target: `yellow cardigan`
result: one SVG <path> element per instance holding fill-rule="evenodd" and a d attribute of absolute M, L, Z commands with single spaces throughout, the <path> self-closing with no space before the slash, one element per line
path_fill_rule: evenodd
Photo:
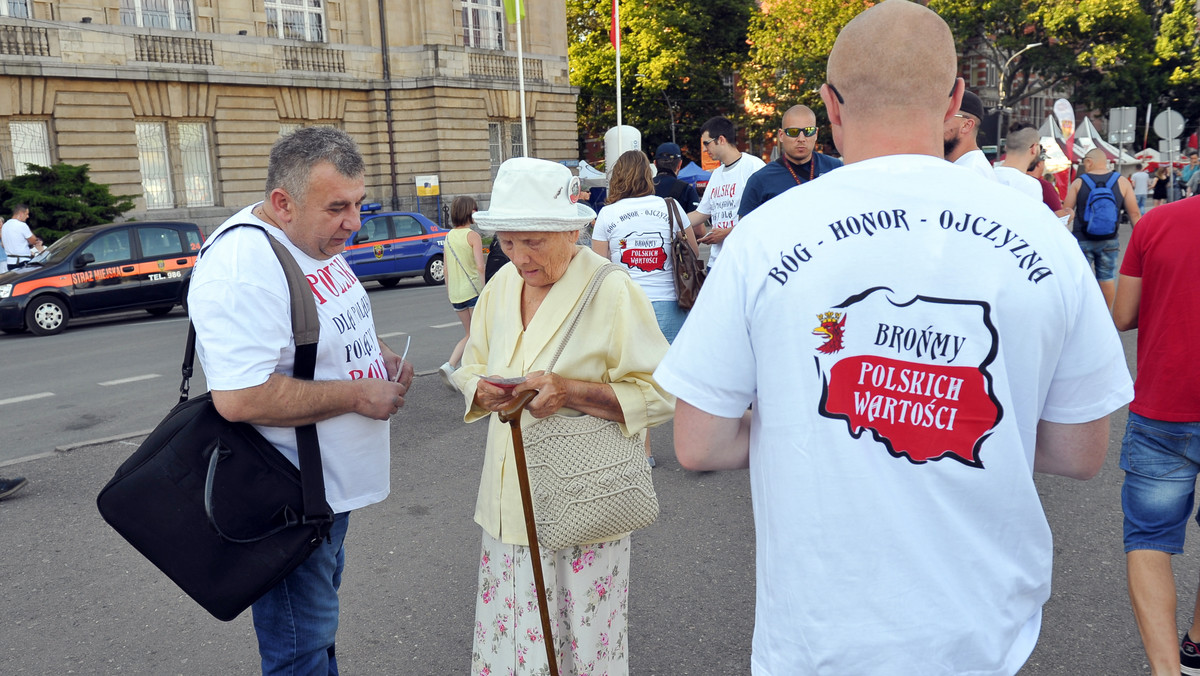
<path fill-rule="evenodd" d="M 507 544 L 528 545 L 509 426 L 490 412 L 472 404 L 480 376 L 515 377 L 546 368 L 561 341 L 578 302 L 597 268 L 610 262 L 582 246 L 561 278 L 553 285 L 526 330 L 522 326 L 520 306 L 523 281 L 513 265 L 506 265 L 487 283 L 474 310 L 469 341 L 453 379 L 464 395 L 466 407 L 464 420 L 469 423 L 490 415 L 487 445 L 474 519 L 491 536 Z M 610 383 L 626 418 L 621 430 L 629 437 L 672 418 L 675 398 L 660 387 L 651 375 L 669 347 L 658 326 L 651 304 L 640 287 L 625 274 L 608 274 L 553 369 L 563 378 Z M 534 419 L 525 411 L 522 424 L 528 426 Z"/>

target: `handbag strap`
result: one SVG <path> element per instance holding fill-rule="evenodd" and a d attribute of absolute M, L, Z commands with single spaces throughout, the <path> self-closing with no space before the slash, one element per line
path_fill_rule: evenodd
<path fill-rule="evenodd" d="M 679 217 L 677 210 L 678 203 L 671 197 L 664 197 L 668 214 L 668 221 L 672 236 L 675 237 L 677 228 L 679 236 L 686 237 L 686 232 Z"/>
<path fill-rule="evenodd" d="M 253 227 L 262 231 L 283 269 L 289 288 L 291 324 L 296 347 L 292 377 L 304 380 L 312 380 L 315 373 L 315 365 L 320 333 L 320 325 L 315 301 L 311 292 L 305 293 L 309 288 L 306 278 L 289 250 L 263 227 L 252 223 L 243 223 L 226 228 L 221 235 L 237 227 Z M 297 444 L 304 508 L 303 523 L 328 522 L 333 519 L 326 499 L 319 441 L 315 423 L 296 427 Z M 183 378 L 180 389 L 180 404 L 188 399 L 195 358 L 196 334 L 193 322 L 189 321 L 189 328 L 182 368 Z M 201 257 L 207 249 L 200 251 Z"/>
<path fill-rule="evenodd" d="M 468 271 L 462 263 L 453 246 L 448 243 L 447 247 L 450 251 L 458 265 L 468 280 L 476 294 L 479 294 L 479 289 L 475 287 L 475 285 Z"/>
<path fill-rule="evenodd" d="M 549 364 L 545 369 L 547 373 L 552 372 L 553 368 L 573 333 L 584 311 L 597 292 L 604 278 L 612 272 L 620 270 L 620 266 L 612 263 L 606 263 L 595 272 L 577 308 L 565 334 Z"/>

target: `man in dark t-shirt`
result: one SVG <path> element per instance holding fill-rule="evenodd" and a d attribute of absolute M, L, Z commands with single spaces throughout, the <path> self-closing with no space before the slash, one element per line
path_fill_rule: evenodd
<path fill-rule="evenodd" d="M 815 112 L 803 105 L 796 105 L 786 111 L 781 119 L 781 126 L 777 133 L 779 146 L 781 153 L 778 159 L 766 165 L 747 180 L 742 199 L 739 205 L 739 217 L 745 216 L 760 205 L 791 188 L 814 179 L 843 165 L 842 161 L 815 151 L 817 131 Z"/>
<path fill-rule="evenodd" d="M 1135 226 L 1141 217 L 1131 183 L 1125 177 L 1120 177 L 1112 189 L 1118 208 L 1118 228 L 1109 235 L 1099 236 L 1087 234 L 1087 220 L 1084 213 L 1090 190 L 1081 178 L 1076 178 L 1069 187 L 1063 208 L 1075 211 L 1073 233 L 1079 242 L 1079 246 L 1092 266 L 1106 302 L 1111 309 L 1115 292 L 1115 266 L 1119 252 L 1119 213 L 1122 206 L 1128 215 L 1131 226 Z M 1110 177 L 1107 157 L 1101 149 L 1095 147 L 1084 156 L 1084 174 L 1088 174 L 1099 190 L 1103 190 Z"/>

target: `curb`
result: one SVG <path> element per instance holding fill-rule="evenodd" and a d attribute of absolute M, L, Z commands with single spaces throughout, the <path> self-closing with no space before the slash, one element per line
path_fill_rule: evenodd
<path fill-rule="evenodd" d="M 148 436 L 153 430 L 149 429 L 136 432 L 128 433 L 74 443 L 55 447 L 54 452 L 69 452 L 83 448 L 93 446 L 140 437 Z"/>

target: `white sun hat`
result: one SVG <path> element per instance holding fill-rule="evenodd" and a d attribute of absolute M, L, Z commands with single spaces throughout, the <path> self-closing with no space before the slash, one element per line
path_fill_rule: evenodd
<path fill-rule="evenodd" d="M 595 212 L 585 204 L 578 202 L 580 179 L 572 174 L 568 168 L 555 162 L 531 158 L 512 158 L 501 165 L 493 185 L 489 210 L 476 212 L 473 217 L 478 229 L 490 231 L 537 232 L 557 232 L 578 230 L 588 225 L 596 216 Z"/>

